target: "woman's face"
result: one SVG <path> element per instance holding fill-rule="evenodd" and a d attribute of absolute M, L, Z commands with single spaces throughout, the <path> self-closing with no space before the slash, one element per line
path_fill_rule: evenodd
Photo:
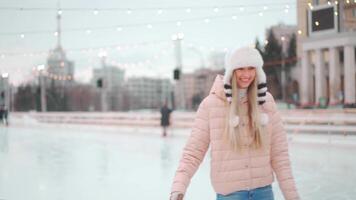
<path fill-rule="evenodd" d="M 254 80 L 256 75 L 256 71 L 254 67 L 242 67 L 244 68 L 239 68 L 235 70 L 234 71 L 234 75 L 236 79 L 237 83 L 237 87 L 241 89 L 245 89 L 249 87 L 249 86 L 253 81 Z"/>

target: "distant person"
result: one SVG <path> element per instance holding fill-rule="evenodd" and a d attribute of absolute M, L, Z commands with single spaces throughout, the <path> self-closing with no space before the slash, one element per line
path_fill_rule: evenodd
<path fill-rule="evenodd" d="M 8 111 L 4 105 L 0 105 L 0 119 L 1 123 L 6 124 L 4 125 L 8 125 Z"/>
<path fill-rule="evenodd" d="M 0 94 L 0 122 L 7 125 L 8 124 L 8 120 L 7 119 L 8 115 L 7 111 L 8 112 L 5 105 L 5 93 L 3 90 Z"/>
<path fill-rule="evenodd" d="M 167 103 L 164 103 L 164 104 L 160 111 L 161 115 L 161 125 L 163 129 L 162 137 L 163 136 L 164 138 L 167 134 L 167 128 L 170 124 L 170 115 L 172 111 L 172 109 L 168 108 Z"/>
<path fill-rule="evenodd" d="M 187 190 L 191 179 L 197 170 L 210 146 L 210 174 L 212 185 L 216 193 L 216 200 L 274 200 L 272 185 L 276 177 L 285 200 L 300 200 L 293 176 L 289 157 L 287 137 L 283 127 L 282 119 L 272 95 L 267 92 L 266 76 L 263 70 L 263 60 L 258 50 L 250 46 L 230 51 L 225 58 L 225 76 L 217 76 L 208 96 L 199 105 L 191 134 L 186 144 L 177 170 L 174 178 L 170 196 L 170 200 L 182 200 Z"/>

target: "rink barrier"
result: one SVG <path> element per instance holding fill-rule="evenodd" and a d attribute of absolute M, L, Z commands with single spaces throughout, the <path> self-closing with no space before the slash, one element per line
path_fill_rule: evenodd
<path fill-rule="evenodd" d="M 160 113 L 156 112 L 147 113 L 127 112 L 107 112 L 103 113 L 99 112 L 48 112 L 44 113 L 38 112 L 16 112 L 11 113 L 10 117 L 19 121 L 32 120 L 37 123 L 49 123 L 72 124 L 102 125 L 127 126 L 160 126 Z M 282 110 L 281 112 L 283 121 L 287 130 L 296 133 L 303 131 L 332 131 L 348 133 L 356 133 L 356 112 L 327 110 L 322 111 L 320 110 Z M 195 112 L 181 112 L 175 111 L 171 117 L 171 127 L 176 128 L 191 128 L 194 122 Z"/>

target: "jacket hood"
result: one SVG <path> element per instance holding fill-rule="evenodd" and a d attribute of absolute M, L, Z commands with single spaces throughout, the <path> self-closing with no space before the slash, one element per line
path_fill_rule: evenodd
<path fill-rule="evenodd" d="M 218 74 L 216 77 L 212 87 L 211 88 L 209 94 L 211 94 L 215 95 L 219 98 L 225 101 L 227 101 L 227 100 L 224 90 L 223 75 Z"/>

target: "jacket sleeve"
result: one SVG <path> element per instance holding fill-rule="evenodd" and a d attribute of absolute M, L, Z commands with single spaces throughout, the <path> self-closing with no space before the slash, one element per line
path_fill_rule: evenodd
<path fill-rule="evenodd" d="M 193 128 L 190 136 L 183 150 L 183 153 L 177 170 L 174 178 L 171 192 L 179 192 L 184 194 L 186 191 L 192 177 L 194 175 L 202 161 L 203 160 L 209 146 L 210 141 L 209 126 L 209 111 L 207 105 L 205 100 L 199 105 L 194 122 Z"/>
<path fill-rule="evenodd" d="M 291 164 L 289 156 L 288 147 L 287 136 L 283 126 L 283 123 L 279 111 L 277 110 L 275 102 L 271 94 L 268 93 L 267 98 L 266 105 L 269 109 L 271 113 L 270 117 L 271 117 L 272 128 L 271 145 L 271 159 L 272 167 L 274 171 L 281 190 L 286 200 L 295 200 L 300 199 L 297 191 L 295 182 L 292 173 Z"/>

